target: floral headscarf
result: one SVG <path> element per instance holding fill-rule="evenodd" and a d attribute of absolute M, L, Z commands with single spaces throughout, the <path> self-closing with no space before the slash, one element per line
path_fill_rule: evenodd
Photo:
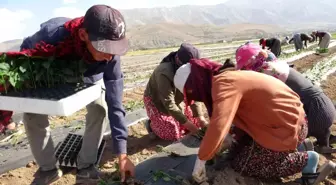
<path fill-rule="evenodd" d="M 258 45 L 252 43 L 248 43 L 239 47 L 236 52 L 237 69 L 240 70 L 250 70 L 266 74 L 274 77 L 284 82 L 287 80 L 289 72 L 289 66 L 286 62 L 278 61 L 274 54 L 272 52 L 265 50 L 261 49 Z"/>

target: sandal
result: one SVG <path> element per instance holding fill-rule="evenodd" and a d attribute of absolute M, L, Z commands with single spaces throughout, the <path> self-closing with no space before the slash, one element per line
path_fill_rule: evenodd
<path fill-rule="evenodd" d="M 300 180 L 301 185 L 313 185 L 315 184 L 315 180 L 318 178 L 319 174 L 320 173 L 304 173 L 306 174 L 302 174 L 302 176 Z M 313 180 L 313 184 L 312 182 Z"/>
<path fill-rule="evenodd" d="M 326 179 L 326 178 L 331 172 L 335 171 L 336 164 L 331 161 L 329 161 L 322 165 L 316 173 L 308 173 L 302 174 L 301 180 L 301 184 L 304 185 L 319 185 L 320 183 L 321 182 Z"/>

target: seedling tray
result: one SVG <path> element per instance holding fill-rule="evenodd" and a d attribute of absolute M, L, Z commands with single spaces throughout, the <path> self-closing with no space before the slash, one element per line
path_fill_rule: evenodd
<path fill-rule="evenodd" d="M 19 92 L 10 92 L 6 94 L 0 94 L 0 110 L 5 110 L 30 113 L 43 114 L 54 116 L 68 116 L 81 109 L 93 101 L 99 98 L 102 90 L 101 85 L 96 84 L 63 84 L 55 87 L 49 88 L 41 88 L 24 90 Z"/>
<path fill-rule="evenodd" d="M 82 145 L 82 143 L 83 137 L 80 135 L 69 133 L 65 139 L 61 142 L 58 145 L 55 152 L 55 156 L 57 160 L 57 164 L 60 166 L 67 167 L 76 168 L 77 166 L 77 157 Z M 95 165 L 98 165 L 101 159 L 102 154 L 104 150 L 106 143 L 107 142 L 103 139 L 99 147 L 98 152 L 97 159 Z"/>

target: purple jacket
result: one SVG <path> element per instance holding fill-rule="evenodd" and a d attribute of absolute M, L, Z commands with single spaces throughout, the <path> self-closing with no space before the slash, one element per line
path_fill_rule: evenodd
<path fill-rule="evenodd" d="M 127 131 L 127 126 L 124 124 L 125 112 L 124 108 L 122 104 L 123 88 L 123 74 L 121 70 L 120 57 L 115 55 L 112 61 L 104 62 L 99 62 L 88 65 L 88 69 L 84 74 L 84 82 L 89 83 L 93 83 L 99 80 L 103 79 L 105 84 L 106 92 L 105 99 L 107 103 L 108 109 L 108 115 L 110 123 L 112 137 L 113 143 L 113 153 L 118 155 L 119 154 L 126 153 L 127 139 L 128 134 Z M 41 24 L 40 30 L 33 35 L 28 37 L 24 39 L 21 45 L 20 49 L 30 49 L 34 47 L 36 43 L 43 41 L 48 44 L 52 44 L 54 45 L 63 40 L 70 34 L 63 26 L 65 22 L 71 20 L 70 18 L 58 17 L 49 20 Z"/>

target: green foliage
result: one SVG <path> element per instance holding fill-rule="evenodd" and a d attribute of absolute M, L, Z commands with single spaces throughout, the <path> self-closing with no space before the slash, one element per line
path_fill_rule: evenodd
<path fill-rule="evenodd" d="M 58 84 L 71 83 L 78 83 L 82 81 L 83 74 L 86 69 L 86 64 L 82 61 L 61 60 L 53 57 L 47 58 L 35 57 L 31 57 L 23 56 L 16 58 L 7 57 L 5 53 L 0 56 L 0 85 L 4 85 L 9 83 L 15 91 L 21 90 L 29 88 L 46 87 L 50 87 L 54 86 Z M 7 94 L 7 88 L 6 91 Z"/>

